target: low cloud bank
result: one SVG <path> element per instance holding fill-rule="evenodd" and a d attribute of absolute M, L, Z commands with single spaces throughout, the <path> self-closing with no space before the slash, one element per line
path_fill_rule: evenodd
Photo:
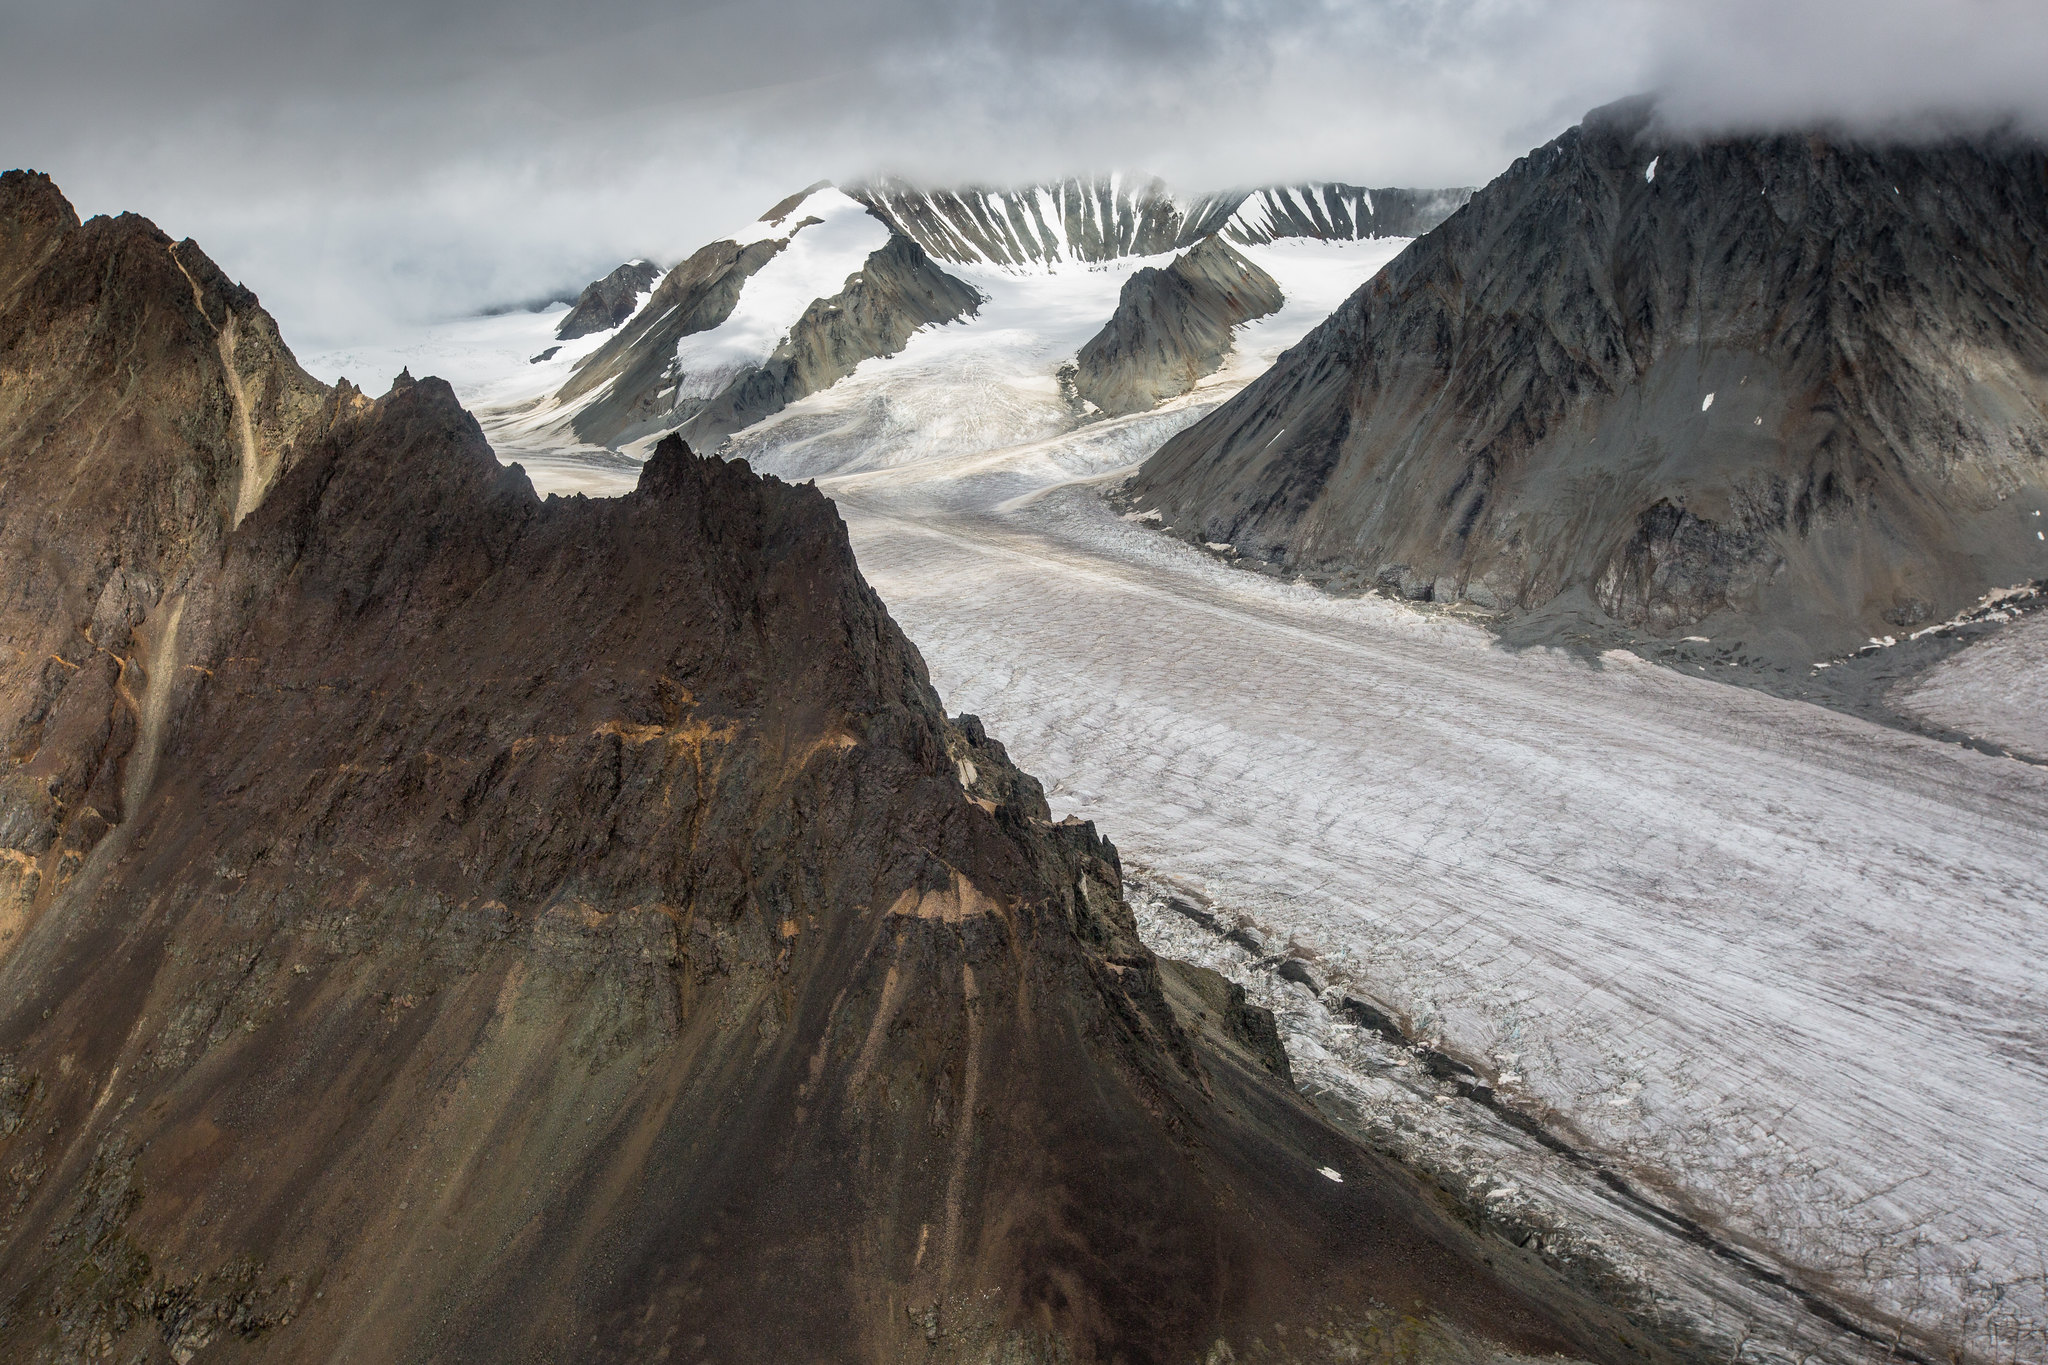
<path fill-rule="evenodd" d="M 1596 104 L 1642 89 L 1660 90 L 1669 117 L 1705 130 L 1844 119 L 1873 129 L 2004 120 L 2048 129 L 2048 10 L 2011 0 L 1720 0 L 1685 5 L 1666 0 L 876 0 L 857 6 L 833 0 L 596 0 L 577 8 L 531 0 L 362 0 L 351 6 L 279 7 L 262 0 L 166 0 L 141 12 L 121 0 L 6 0 L 0 52 L 0 160 L 50 170 L 85 212 L 141 209 L 174 233 L 195 235 L 309 346 L 565 290 L 635 254 L 669 261 L 812 180 L 891 172 L 929 181 L 1016 181 L 1093 169 L 1144 168 L 1190 190 L 1313 176 L 1418 186 L 1481 182 Z"/>

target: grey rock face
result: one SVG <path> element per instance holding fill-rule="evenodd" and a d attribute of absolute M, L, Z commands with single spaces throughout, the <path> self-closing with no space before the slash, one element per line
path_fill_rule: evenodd
<path fill-rule="evenodd" d="M 1125 283 L 1115 315 L 1078 353 L 1076 391 L 1107 414 L 1116 415 L 1146 410 L 1167 398 L 1189 392 L 1200 378 L 1217 370 L 1232 346 L 1233 327 L 1276 311 L 1285 301 L 1277 281 L 1218 238 L 1211 236 L 1176 259 L 1170 267 L 1141 269 Z"/>
<path fill-rule="evenodd" d="M 566 341 L 620 326 L 632 316 L 640 295 L 649 291 L 661 276 L 660 268 L 647 261 L 641 260 L 623 264 L 604 277 L 587 285 L 557 330 L 556 339 Z"/>
<path fill-rule="evenodd" d="M 869 255 L 862 271 L 850 277 L 839 294 L 812 302 L 765 364 L 745 371 L 678 428 L 687 441 L 708 448 L 724 437 L 852 373 L 863 360 L 896 354 L 919 327 L 956 321 L 974 315 L 982 300 L 975 290 L 939 269 L 912 240 L 894 233 L 883 247 Z"/>
<path fill-rule="evenodd" d="M 1644 102 L 1610 106 L 1520 162 L 1382 272 L 1253 386 L 1158 451 L 1129 493 L 1179 527 L 1325 579 L 1363 584 L 1391 570 L 1401 593 L 1535 607 L 1576 586 L 1625 625 L 1664 633 L 1722 615 L 1782 630 L 1817 653 L 1893 629 L 1902 613 L 1937 620 L 1998 586 L 2048 573 L 2048 545 L 2036 537 L 2048 483 L 2048 150 L 2012 137 L 1875 147 L 1814 134 L 1690 141 L 1660 131 Z"/>

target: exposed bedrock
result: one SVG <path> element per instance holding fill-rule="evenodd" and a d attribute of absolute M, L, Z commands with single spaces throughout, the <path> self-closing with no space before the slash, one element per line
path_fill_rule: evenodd
<path fill-rule="evenodd" d="M 1255 384 L 1148 460 L 1128 494 L 1178 528 L 1337 584 L 1380 584 L 1411 597 L 1527 609 L 1579 588 L 1622 624 L 1651 631 L 1758 626 L 1815 653 L 1945 617 L 1992 588 L 2048 574 L 2039 510 L 2048 505 L 2048 160 L 2040 143 L 2002 136 L 1883 147 L 1819 134 L 1691 141 L 1661 131 L 1645 101 L 1611 106 L 1520 162 L 1377 276 Z"/>
<path fill-rule="evenodd" d="M 1221 228 L 1242 195 L 1210 195 L 1183 202 L 1158 180 L 1140 175 L 1068 179 L 1034 186 L 931 188 L 885 179 L 846 190 L 897 231 L 915 240 L 928 254 L 943 261 L 1019 266 L 1067 261 L 1100 262 L 1135 255 L 1156 255 L 1178 250 Z"/>
<path fill-rule="evenodd" d="M 1118 415 L 1147 410 L 1163 400 L 1191 391 L 1199 379 L 1217 370 L 1231 349 L 1234 327 L 1277 311 L 1285 301 L 1276 280 L 1213 235 L 1175 259 L 1168 268 L 1149 267 L 1136 272 L 1124 285 L 1115 314 L 1077 354 L 1076 391 L 1107 414 Z"/>
<path fill-rule="evenodd" d="M 565 405 L 596 394 L 572 419 L 578 439 L 614 447 L 667 430 L 681 430 L 686 438 L 705 445 L 849 374 L 863 359 L 896 354 L 918 328 L 973 315 L 981 297 L 969 286 L 942 271 L 909 239 L 894 233 L 834 295 L 814 300 L 764 362 L 747 366 L 710 397 L 677 397 L 676 344 L 686 336 L 714 329 L 730 317 L 746 280 L 785 246 L 788 239 L 772 238 L 741 247 L 729 242 L 713 243 L 668 275 L 633 320 L 578 368 L 557 396 Z"/>
<path fill-rule="evenodd" d="M 915 652 L 860 575 L 829 501 L 664 440 L 626 498 L 538 500 L 439 381 L 402 379 L 376 403 L 303 380 L 248 296 L 137 218 L 78 223 L 45 181 L 0 184 L 0 665 L 7 747 L 0 814 L 18 898 L 0 976 L 0 1357 L 26 1361 L 632 1360 L 1123 1361 L 1660 1357 L 1625 1319 L 1564 1287 L 1534 1256 L 1466 1229 L 1406 1173 L 1329 1129 L 1283 1080 L 1269 1024 L 1213 978 L 1160 964 L 1137 940 L 1114 849 L 1084 823 L 1051 823 L 1042 794 L 970 717 L 946 719 Z M 276 474 L 246 517 L 233 518 L 244 445 L 217 343 L 228 310 L 255 442 L 281 443 Z"/>
<path fill-rule="evenodd" d="M 963 320 L 977 313 L 982 298 L 973 288 L 942 270 L 910 239 L 893 232 L 884 246 L 869 255 L 861 271 L 849 277 L 838 294 L 812 301 L 764 364 L 744 370 L 716 395 L 691 411 L 677 430 L 688 440 L 706 446 L 848 376 L 864 360 L 895 355 L 920 328 Z"/>
<path fill-rule="evenodd" d="M 557 329 L 556 340 L 566 341 L 620 326 L 633 316 L 641 295 L 650 291 L 662 274 L 661 269 L 648 261 L 640 260 L 620 265 L 606 276 L 587 285 Z"/>

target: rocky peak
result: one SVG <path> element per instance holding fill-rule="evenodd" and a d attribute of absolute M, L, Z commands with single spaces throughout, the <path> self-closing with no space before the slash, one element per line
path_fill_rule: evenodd
<path fill-rule="evenodd" d="M 1152 457 L 1131 490 L 1170 523 L 1335 583 L 1398 583 L 1404 595 L 1530 609 L 1577 590 L 1623 627 L 1668 633 L 1720 617 L 1784 635 L 1786 652 L 1809 658 L 1973 604 L 1985 591 L 2048 573 L 2027 514 L 2048 498 L 2040 452 L 2047 447 L 2048 159 L 2041 144 L 2003 135 L 1908 144 L 1866 142 L 1823 131 L 1696 140 L 1663 128 L 1643 100 L 1613 105 L 1519 161 L 1441 227 L 1418 241 L 1258 382 Z"/>
<path fill-rule="evenodd" d="M 645 260 L 635 260 L 621 265 L 605 276 L 587 285 L 557 329 L 556 340 L 568 341 L 591 333 L 613 329 L 627 322 L 636 310 L 641 296 L 650 292 L 663 273 L 659 267 Z"/>

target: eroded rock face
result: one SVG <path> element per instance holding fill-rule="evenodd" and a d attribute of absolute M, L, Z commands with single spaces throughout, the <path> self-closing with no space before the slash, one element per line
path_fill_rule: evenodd
<path fill-rule="evenodd" d="M 716 328 L 730 317 L 746 280 L 786 245 L 786 239 L 768 238 L 742 247 L 726 241 L 706 247 L 666 277 L 637 317 L 580 367 L 556 397 L 570 405 L 608 383 L 602 395 L 576 413 L 572 425 L 578 439 L 612 447 L 671 429 L 705 446 L 847 375 L 863 360 L 897 353 L 916 329 L 973 316 L 981 297 L 969 286 L 939 269 L 913 241 L 893 233 L 834 294 L 814 300 L 762 364 L 746 366 L 709 396 L 677 397 L 676 347 L 684 337 Z"/>
<path fill-rule="evenodd" d="M 438 380 L 402 380 L 380 401 L 295 387 L 282 349 L 240 379 L 300 416 L 263 498 L 237 522 L 230 493 L 238 458 L 206 274 L 135 220 L 77 226 L 14 182 L 4 304 L 7 707 L 9 776 L 80 773 L 7 811 L 56 812 L 33 910 L 0 955 L 0 1354 L 11 1360 L 1087 1360 L 1486 1359 L 1502 1351 L 1626 1360 L 1636 1332 L 1504 1244 L 1479 1242 L 1402 1173 L 1328 1129 L 1283 1081 L 1271 1031 L 1217 980 L 1162 969 L 1136 938 L 1114 850 L 1083 823 L 1051 824 L 1042 794 L 970 717 L 946 720 L 914 651 L 857 573 L 843 527 L 825 498 L 663 442 L 627 498 L 538 500 Z M 125 597 L 130 646 L 103 684 L 50 686 L 37 649 L 71 649 L 66 679 L 87 666 L 73 632 L 109 589 L 81 577 L 111 546 L 143 581 Z M 89 806 L 102 826 L 65 870 L 59 850 Z M 146 362 L 120 386 L 96 351 Z M 88 341 L 69 373 L 47 356 Z"/>
<path fill-rule="evenodd" d="M 587 285 L 557 329 L 557 340 L 566 341 L 620 326 L 633 316 L 641 295 L 649 292 L 662 275 L 661 269 L 646 260 L 624 263 L 604 277 Z"/>
<path fill-rule="evenodd" d="M 1420 236 L 1436 227 L 1470 199 L 1470 188 L 1432 189 L 1368 188 L 1333 181 L 1298 185 L 1267 187 L 1248 193 L 1220 234 L 1228 241 L 1242 245 L 1261 244 L 1292 237 L 1339 241 Z"/>
<path fill-rule="evenodd" d="M 657 430 L 668 423 L 673 408 L 674 366 L 677 344 L 685 337 L 717 328 L 731 316 L 746 281 L 787 245 L 787 239 L 768 237 L 744 245 L 728 240 L 708 244 L 667 274 L 636 316 L 581 364 L 557 395 L 558 402 L 569 405 L 597 393 L 577 414 L 572 428 L 579 439 L 597 445 L 615 444 Z"/>
<path fill-rule="evenodd" d="M 1662 632 L 1721 618 L 1780 628 L 1817 653 L 1954 611 L 1988 590 L 2048 571 L 2033 513 L 2048 499 L 2048 161 L 2041 144 L 2001 138 L 1878 148 L 1816 135 L 1691 142 L 1662 132 L 1641 102 L 1611 107 L 1522 161 L 1398 259 L 1256 384 L 1153 456 L 1129 492 L 1172 524 L 1337 583 L 1400 579 L 1404 595 L 1531 608 L 1578 587 L 1624 624 Z"/>
<path fill-rule="evenodd" d="M 1235 327 L 1278 310 L 1285 301 L 1277 281 L 1218 238 L 1210 236 L 1163 268 L 1148 267 L 1137 272 L 1123 286 L 1115 315 L 1077 354 L 1075 383 L 1078 394 L 1112 416 L 1147 410 L 1165 399 L 1189 392 L 1201 378 L 1217 370 L 1231 349 Z"/>

